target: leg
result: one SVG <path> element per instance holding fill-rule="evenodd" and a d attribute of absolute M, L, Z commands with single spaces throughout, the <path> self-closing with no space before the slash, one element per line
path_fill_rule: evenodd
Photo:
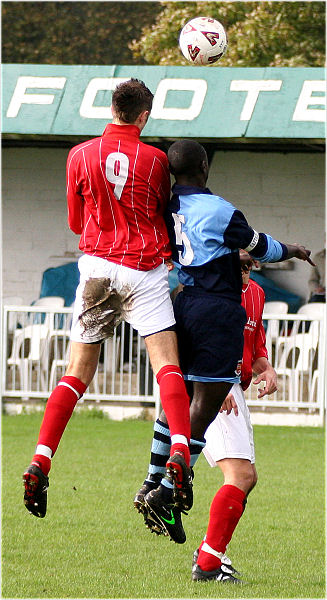
<path fill-rule="evenodd" d="M 171 441 L 170 456 L 166 464 L 167 469 L 166 476 L 162 482 L 159 492 L 162 496 L 161 500 L 167 503 L 174 501 L 180 510 L 189 510 L 193 503 L 192 480 L 191 471 L 189 467 L 190 461 L 190 453 L 188 444 L 190 439 L 190 425 L 189 398 L 185 386 L 183 374 L 179 366 L 177 339 L 175 331 L 167 330 L 147 336 L 145 340 L 153 370 L 156 375 L 160 390 L 161 402 L 168 421 Z"/>
<path fill-rule="evenodd" d="M 161 402 L 168 421 L 172 441 L 171 456 L 177 451 L 183 452 L 188 465 L 190 459 L 188 445 L 190 433 L 189 399 L 186 389 L 183 376 L 179 366 L 177 339 L 175 332 L 166 330 L 146 337 L 145 342 L 149 355 L 152 368 L 156 376 L 160 389 Z"/>
<path fill-rule="evenodd" d="M 244 459 L 226 458 L 217 462 L 217 466 L 219 466 L 224 476 L 224 485 L 232 485 L 237 487 L 243 491 L 247 497 L 255 486 L 258 478 L 256 469 L 254 464 L 249 461 Z"/>
<path fill-rule="evenodd" d="M 92 380 L 97 366 L 100 349 L 100 344 L 85 344 L 77 342 L 72 342 L 69 363 L 66 372 L 48 399 L 39 435 L 37 446 L 31 464 L 23 475 L 25 490 L 24 501 L 27 509 L 36 516 L 45 517 L 47 497 L 46 492 L 48 485 L 48 475 L 51 465 L 51 459 L 55 452 L 76 404 L 85 391 Z"/>
<path fill-rule="evenodd" d="M 218 491 L 214 497 L 210 507 L 209 521 L 205 539 L 200 546 L 195 566 L 193 568 L 193 579 L 216 579 L 220 580 L 224 574 L 231 581 L 237 584 L 238 580 L 234 581 L 235 570 L 231 567 L 228 567 L 224 564 L 222 569 L 222 564 L 227 546 L 239 521 L 244 509 L 245 493 L 239 488 L 233 485 L 224 484 Z"/>
<path fill-rule="evenodd" d="M 69 361 L 65 375 L 68 376 L 73 376 L 81 380 L 87 388 L 90 384 L 93 378 L 97 368 L 101 345 L 99 343 L 93 344 L 86 344 L 78 342 L 72 342 Z"/>
<path fill-rule="evenodd" d="M 231 384 L 227 382 L 203 382 L 195 381 L 193 385 L 194 390 L 193 395 L 190 412 L 191 421 L 192 437 L 199 439 L 203 439 L 206 431 L 210 424 L 216 417 L 224 400 L 231 388 Z"/>
<path fill-rule="evenodd" d="M 240 385 L 234 385 L 232 389 L 233 396 L 237 403 L 239 413 L 237 417 L 233 412 L 228 415 L 224 412 L 219 414 L 206 432 L 206 446 L 203 453 L 211 466 L 219 466 L 224 476 L 224 484 L 217 492 L 211 504 L 209 521 L 205 540 L 200 546 L 197 562 L 201 572 L 209 572 L 220 569 L 223 555 L 244 510 L 247 496 L 254 487 L 257 481 L 257 473 L 254 464 L 255 457 L 254 452 L 253 431 L 250 419 L 250 414 L 245 402 L 243 390 Z M 234 458 L 240 455 L 244 458 Z"/>
<path fill-rule="evenodd" d="M 224 476 L 224 484 L 217 492 L 211 504 L 209 521 L 205 541 L 201 543 L 197 563 L 202 571 L 212 571 L 220 568 L 226 549 L 241 516 L 244 510 L 247 496 L 255 486 L 257 481 L 257 473 L 254 464 L 251 464 L 250 460 L 227 458 L 221 460 L 216 463 L 220 468 Z"/>
<path fill-rule="evenodd" d="M 59 382 L 57 386 L 49 397 L 41 426 L 38 445 L 42 445 L 50 448 L 53 456 L 57 448 L 62 435 L 77 402 L 83 394 L 91 382 L 96 371 L 100 349 L 100 344 L 87 344 L 76 342 L 72 342 L 69 363 L 65 375 Z"/>

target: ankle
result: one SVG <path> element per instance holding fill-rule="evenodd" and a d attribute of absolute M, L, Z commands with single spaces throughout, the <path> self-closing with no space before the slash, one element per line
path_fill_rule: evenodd
<path fill-rule="evenodd" d="M 43 473 L 43 474 L 47 476 L 51 468 L 51 459 L 46 456 L 39 454 L 35 454 L 33 457 L 31 464 L 34 464 L 40 468 Z"/>
<path fill-rule="evenodd" d="M 186 444 L 176 443 L 174 444 L 173 445 L 172 443 L 170 456 L 171 456 L 176 453 L 178 453 L 182 455 L 188 467 L 189 465 L 190 467 L 190 452 L 189 448 Z"/>
<path fill-rule="evenodd" d="M 201 548 L 198 556 L 197 563 L 202 570 L 205 571 L 213 571 L 219 568 L 222 564 L 220 559 L 216 556 L 208 552 L 205 551 Z"/>

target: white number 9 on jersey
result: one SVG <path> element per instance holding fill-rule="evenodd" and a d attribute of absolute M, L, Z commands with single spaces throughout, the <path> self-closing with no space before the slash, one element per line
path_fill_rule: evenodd
<path fill-rule="evenodd" d="M 119 152 L 113 152 L 107 156 L 106 163 L 106 177 L 108 181 L 114 185 L 114 194 L 118 200 L 121 198 L 122 192 L 128 176 L 129 160 L 126 154 Z"/>
<path fill-rule="evenodd" d="M 185 222 L 185 216 L 180 214 L 172 213 L 174 221 L 174 228 L 177 246 L 182 245 L 184 251 L 178 250 L 179 262 L 182 265 L 187 266 L 191 264 L 194 256 L 194 253 L 190 241 L 187 236 L 182 227 Z"/>

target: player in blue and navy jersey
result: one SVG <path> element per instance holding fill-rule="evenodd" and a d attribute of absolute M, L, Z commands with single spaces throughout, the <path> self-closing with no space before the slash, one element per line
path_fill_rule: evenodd
<path fill-rule="evenodd" d="M 179 280 L 184 286 L 183 291 L 177 295 L 174 306 L 181 366 L 191 399 L 191 454 L 198 455 L 205 444 L 204 435 L 207 428 L 214 419 L 233 384 L 240 382 L 243 348 L 243 332 L 246 321 L 246 313 L 241 304 L 242 280 L 239 248 L 243 248 L 255 259 L 265 262 L 278 262 L 294 257 L 313 264 L 309 257 L 311 252 L 302 246 L 286 244 L 276 240 L 266 233 L 259 233 L 250 226 L 241 211 L 219 196 L 213 194 L 206 186 L 209 169 L 207 155 L 202 145 L 190 140 L 181 140 L 172 144 L 168 151 L 170 169 L 176 180 L 172 190 L 173 194 L 166 213 L 166 220 L 174 261 L 179 271 Z M 143 506 L 146 524 L 154 531 L 160 532 L 160 527 L 176 541 L 182 544 L 185 540 L 179 512 L 172 504 L 166 479 L 158 487 L 158 478 L 152 478 L 150 473 L 133 501 L 137 509 Z M 166 439 L 169 432 L 163 412 L 155 425 L 155 433 Z M 226 500 L 233 507 L 239 500 L 232 495 Z M 159 497 L 165 501 L 159 507 Z"/>
<path fill-rule="evenodd" d="M 310 261 L 310 252 L 302 246 L 285 244 L 274 239 L 268 234 L 256 232 L 248 223 L 241 211 L 219 196 L 213 194 L 206 186 L 209 168 L 205 148 L 192 140 L 182 140 L 174 143 L 169 149 L 168 156 L 171 171 L 177 180 L 172 190 L 173 194 L 166 213 L 166 221 L 172 248 L 172 256 L 179 270 L 179 280 L 184 286 L 183 292 L 177 296 L 174 307 L 178 335 L 181 364 L 185 380 L 193 382 L 193 401 L 198 407 L 199 416 L 197 434 L 202 436 L 205 430 L 203 423 L 208 426 L 218 409 L 216 402 L 217 396 L 216 389 L 223 392 L 222 402 L 232 383 L 238 383 L 243 346 L 243 330 L 245 322 L 245 312 L 241 305 L 242 280 L 239 248 L 243 248 L 255 259 L 265 262 L 280 262 L 292 257 Z M 216 390 L 211 401 L 211 388 Z"/>

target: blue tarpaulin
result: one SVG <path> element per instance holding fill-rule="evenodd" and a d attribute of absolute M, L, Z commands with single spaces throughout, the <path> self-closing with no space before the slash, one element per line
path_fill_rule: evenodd
<path fill-rule="evenodd" d="M 76 289 L 79 282 L 79 277 L 78 262 L 72 262 L 54 268 L 50 268 L 44 271 L 41 285 L 40 298 L 48 296 L 59 296 L 65 298 L 65 306 L 69 306 L 74 302 Z"/>

